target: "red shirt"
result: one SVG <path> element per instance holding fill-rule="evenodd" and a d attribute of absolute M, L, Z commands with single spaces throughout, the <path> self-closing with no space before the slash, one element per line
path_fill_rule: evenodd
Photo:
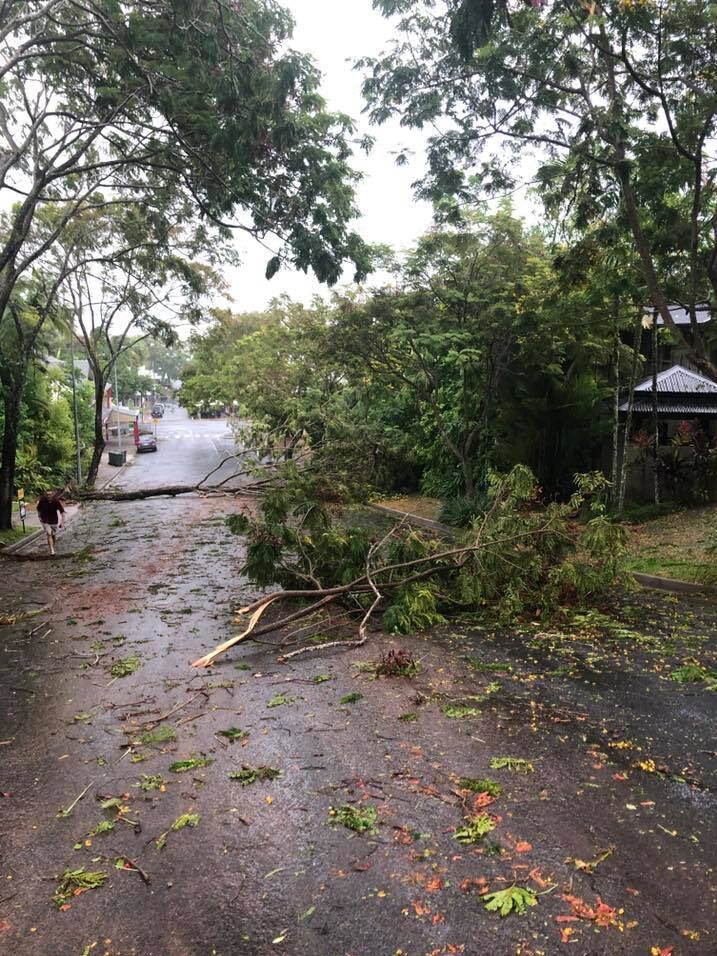
<path fill-rule="evenodd" d="M 59 523 L 59 513 L 64 513 L 65 510 L 60 500 L 55 498 L 47 498 L 43 496 L 38 502 L 37 509 L 38 514 L 42 523 L 54 525 Z"/>

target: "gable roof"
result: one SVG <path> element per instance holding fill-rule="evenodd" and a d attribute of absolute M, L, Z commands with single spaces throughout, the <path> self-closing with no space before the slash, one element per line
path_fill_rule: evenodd
<path fill-rule="evenodd" d="M 679 365 L 675 365 L 657 374 L 657 412 L 662 417 L 693 417 L 697 415 L 717 416 L 717 383 L 694 371 Z M 651 375 L 635 387 L 633 411 L 639 414 L 652 412 L 652 399 L 653 383 Z M 618 408 L 622 412 L 626 412 L 628 408 L 627 400 Z"/>
<path fill-rule="evenodd" d="M 661 372 L 656 376 L 658 393 L 662 392 L 682 394 L 708 394 L 717 395 L 717 383 L 694 371 L 678 364 Z M 635 391 L 640 392 L 652 392 L 652 375 L 636 386 Z"/>

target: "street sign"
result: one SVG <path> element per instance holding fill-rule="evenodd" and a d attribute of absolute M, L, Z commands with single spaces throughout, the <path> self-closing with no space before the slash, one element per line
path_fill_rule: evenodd
<path fill-rule="evenodd" d="M 25 495 L 24 494 L 24 488 L 19 488 L 17 491 L 17 496 L 18 500 L 24 499 Z"/>

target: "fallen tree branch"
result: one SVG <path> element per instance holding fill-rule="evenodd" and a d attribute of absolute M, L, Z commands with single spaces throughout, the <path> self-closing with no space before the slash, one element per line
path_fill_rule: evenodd
<path fill-rule="evenodd" d="M 147 488 L 131 491 L 96 491 L 80 492 L 80 500 L 97 500 L 126 501 L 139 500 L 159 496 L 167 496 L 174 497 L 185 494 L 195 493 L 199 490 L 197 485 L 183 485 L 160 486 L 155 488 Z"/>
<path fill-rule="evenodd" d="M 449 549 L 430 555 L 373 569 L 368 564 L 364 573 L 347 584 L 321 589 L 291 589 L 271 592 L 240 609 L 239 614 L 251 614 L 248 625 L 242 632 L 219 645 L 210 653 L 193 662 L 193 667 L 208 667 L 222 654 L 240 642 L 269 633 L 280 631 L 287 625 L 310 615 L 339 599 L 351 595 L 372 593 L 375 599 L 364 615 L 359 630 L 361 644 L 365 642 L 365 629 L 382 596 L 379 589 L 395 589 L 439 573 L 459 570 L 471 554 L 488 549 L 492 549 L 549 532 L 557 533 L 549 522 L 539 528 L 504 536 L 483 544 L 478 538 L 470 545 Z M 311 604 L 273 622 L 258 626 L 262 614 L 276 602 L 304 598 L 315 598 Z M 403 571 L 428 565 L 415 573 L 379 583 L 374 579 L 390 572 Z M 394 526 L 381 541 L 370 549 L 367 563 L 373 558 L 377 551 L 398 529 L 407 519 Z M 348 642 L 339 641 L 321 645 L 314 645 L 314 649 L 336 645 L 348 646 Z M 283 657 L 287 660 L 305 651 L 299 649 Z M 356 641 L 353 646 L 361 646 Z"/>

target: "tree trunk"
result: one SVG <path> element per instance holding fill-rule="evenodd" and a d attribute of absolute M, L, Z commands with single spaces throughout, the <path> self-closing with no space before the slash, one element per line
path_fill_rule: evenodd
<path fill-rule="evenodd" d="M 626 161 L 618 170 L 626 216 L 642 267 L 643 274 L 651 301 L 656 313 L 662 318 L 664 325 L 672 330 L 686 350 L 689 358 L 702 374 L 717 382 L 717 365 L 711 361 L 702 336 L 693 331 L 693 342 L 687 339 L 680 327 L 676 325 L 672 316 L 656 270 L 651 249 L 642 227 L 637 199 L 630 178 L 630 171 Z"/>
<path fill-rule="evenodd" d="M 464 457 L 461 462 L 461 467 L 463 475 L 464 491 L 464 495 L 467 500 L 473 499 L 475 492 L 475 484 L 472 463 L 468 458 Z"/>
<path fill-rule="evenodd" d="M 656 505 L 660 503 L 659 484 L 659 436 L 658 413 L 657 383 L 658 365 L 657 314 L 653 314 L 652 341 L 653 360 L 652 383 L 652 422 L 654 442 L 653 449 L 653 471 L 654 501 Z"/>
<path fill-rule="evenodd" d="M 634 401 L 634 394 L 637 381 L 638 368 L 642 336 L 642 315 L 639 314 L 634 328 L 633 345 L 634 351 L 629 384 L 628 401 L 622 447 L 622 454 L 620 470 L 619 491 L 617 507 L 620 513 L 623 509 L 626 490 L 627 474 L 627 463 L 628 448 Z"/>
<path fill-rule="evenodd" d="M 618 314 L 616 308 L 614 338 L 613 369 L 614 374 L 613 391 L 613 423 L 611 477 L 610 500 L 614 507 L 618 498 L 618 464 L 619 442 L 619 409 L 620 387 L 620 370 L 619 366 L 620 354 L 620 338 L 618 324 Z"/>
<path fill-rule="evenodd" d="M 87 475 L 86 483 L 87 487 L 93 487 L 96 480 L 98 471 L 105 445 L 102 416 L 103 410 L 105 381 L 97 369 L 93 369 L 95 394 L 94 425 L 94 441 L 93 452 Z"/>
<path fill-rule="evenodd" d="M 20 413 L 20 409 L 25 385 L 25 375 L 23 370 L 9 388 L 5 382 L 4 409 L 4 427 L 2 447 L 2 461 L 0 465 L 0 530 L 10 530 L 12 526 L 12 509 L 14 497 L 14 487 Z"/>

